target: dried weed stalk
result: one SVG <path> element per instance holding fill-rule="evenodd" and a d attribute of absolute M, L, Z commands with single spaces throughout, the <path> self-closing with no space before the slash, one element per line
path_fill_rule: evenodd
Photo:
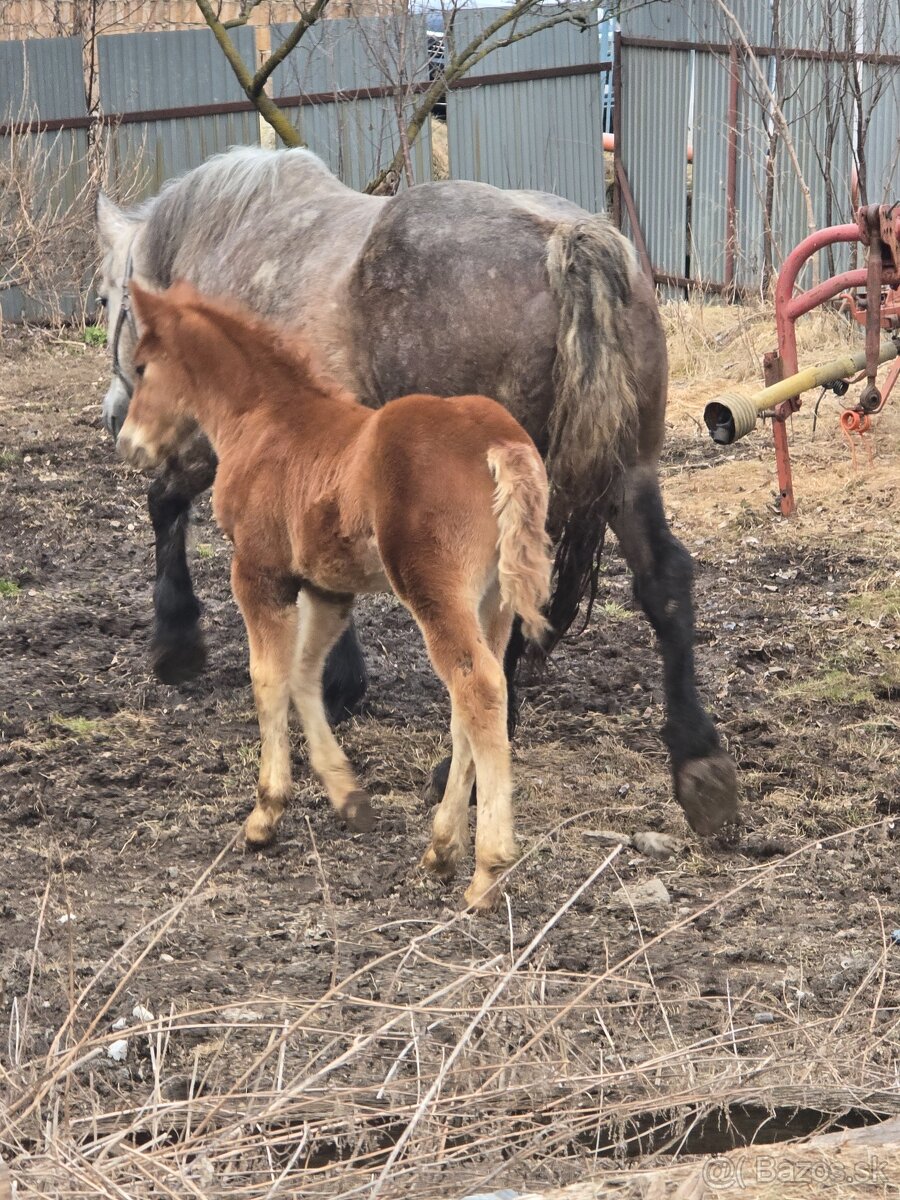
<path fill-rule="evenodd" d="M 489 1185 L 562 1183 L 639 1159 L 642 1168 L 687 1150 L 697 1129 L 727 1121 L 728 1104 L 808 1103 L 810 1095 L 851 1097 L 864 1106 L 875 1089 L 895 1086 L 888 1049 L 900 1023 L 889 999 L 897 984 L 886 933 L 882 954 L 835 1015 L 806 1020 L 788 1000 L 772 1024 L 760 1026 L 746 998 L 699 995 L 694 984 L 659 986 L 651 968 L 652 951 L 714 909 L 724 912 L 743 893 L 776 883 L 779 874 L 801 868 L 805 855 L 866 830 L 855 830 L 802 848 L 773 865 L 751 869 L 731 891 L 676 917 L 653 937 L 638 931 L 634 950 L 595 975 L 552 970 L 543 943 L 589 886 L 613 873 L 612 853 L 519 949 L 500 954 L 480 951 L 477 926 L 456 915 L 369 959 L 316 997 L 252 996 L 231 1006 L 135 1016 L 126 1030 L 112 1027 L 113 1008 L 141 964 L 209 886 L 227 847 L 177 904 L 144 927 L 73 1000 L 70 1013 L 49 1044 L 38 1023 L 40 969 L 31 970 L 26 993 L 13 999 L 6 1066 L 1 1067 L 0 1149 L 23 1196 L 148 1198 L 347 1200 L 356 1196 L 448 1197 Z M 676 1035 L 669 1015 L 686 1005 L 705 1011 L 704 1033 Z M 112 1064 L 109 1046 L 128 1038 L 127 1061 Z M 33 962 L 37 962 L 50 889 L 42 904 Z M 378 941 L 376 930 L 360 931 L 360 940 Z M 214 1047 L 204 1061 L 200 1045 Z"/>

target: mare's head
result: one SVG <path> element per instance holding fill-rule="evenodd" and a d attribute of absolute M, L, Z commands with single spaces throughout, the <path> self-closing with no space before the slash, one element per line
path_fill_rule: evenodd
<path fill-rule="evenodd" d="M 123 210 L 100 192 L 96 207 L 97 233 L 102 259 L 98 281 L 99 299 L 105 310 L 109 345 L 113 361 L 113 377 L 103 402 L 103 423 L 115 438 L 125 421 L 134 384 L 133 354 L 137 340 L 137 332 L 131 308 L 129 291 L 134 269 L 134 251 L 136 236 L 144 222 L 141 212 Z"/>
<path fill-rule="evenodd" d="M 204 336 L 210 329 L 198 311 L 199 293 L 188 283 L 178 282 L 164 293 L 153 293 L 136 284 L 132 285 L 131 294 L 140 335 L 133 349 L 132 364 L 136 384 L 125 420 L 117 439 L 117 450 L 122 457 L 138 468 L 154 468 L 171 456 L 195 427 L 196 421 L 189 407 L 198 390 L 197 368 L 204 349 Z"/>

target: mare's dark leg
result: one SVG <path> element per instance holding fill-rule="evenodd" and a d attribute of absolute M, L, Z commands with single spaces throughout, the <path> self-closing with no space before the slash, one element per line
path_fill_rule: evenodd
<path fill-rule="evenodd" d="M 329 654 L 325 664 L 323 680 L 323 695 L 326 711 L 331 724 L 336 725 L 352 714 L 365 696 L 368 685 L 367 671 L 355 627 L 352 621 L 341 635 Z"/>
<path fill-rule="evenodd" d="M 192 501 L 212 484 L 218 462 L 207 440 L 198 438 L 193 441 L 183 456 L 169 462 L 160 475 L 152 483 L 148 493 L 148 507 L 155 535 L 156 559 L 156 579 L 154 589 L 155 620 L 151 644 L 151 656 L 154 672 L 162 682 L 176 684 L 191 679 L 202 672 L 206 662 L 206 649 L 199 623 L 201 606 L 194 593 L 187 561 L 186 536 Z"/>
<path fill-rule="evenodd" d="M 694 657 L 694 617 L 691 591 L 694 566 L 688 551 L 673 535 L 666 520 L 655 467 L 643 466 L 635 468 L 627 477 L 625 501 L 620 512 L 610 522 L 634 576 L 634 594 L 657 633 L 663 660 L 667 715 L 663 735 L 670 752 L 676 797 L 693 829 L 703 835 L 711 834 L 737 819 L 737 778 L 733 760 L 722 750 L 714 724 L 702 706 L 696 689 Z"/>
<path fill-rule="evenodd" d="M 517 668 L 526 646 L 520 619 L 518 615 L 514 620 L 511 633 L 504 656 L 504 671 L 507 687 L 507 726 L 508 738 L 512 739 L 517 728 L 519 709 L 516 691 Z M 448 756 L 433 769 L 425 796 L 427 804 L 436 804 L 440 802 L 446 790 L 452 757 Z M 477 785 L 473 785 L 469 802 L 470 806 L 477 804 Z"/>

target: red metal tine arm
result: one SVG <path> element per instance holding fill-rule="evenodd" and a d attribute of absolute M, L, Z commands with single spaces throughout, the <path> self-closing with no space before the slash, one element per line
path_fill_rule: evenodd
<path fill-rule="evenodd" d="M 807 291 L 794 296 L 797 275 L 812 255 L 832 244 L 860 241 L 860 230 L 858 224 L 847 224 L 820 230 L 803 240 L 785 259 L 778 277 L 775 295 L 776 321 L 779 351 L 786 376 L 798 372 L 795 323 L 799 317 L 844 290 L 865 285 L 867 272 L 865 268 L 842 273 Z"/>
<path fill-rule="evenodd" d="M 868 245 L 867 277 L 866 282 L 866 374 L 867 382 L 859 401 L 860 407 L 869 410 L 879 407 L 881 396 L 875 384 L 878 366 L 877 362 L 881 335 L 881 304 L 883 263 L 883 249 L 881 235 L 881 209 L 873 205 L 859 212 L 860 233 L 866 235 L 863 239 Z"/>

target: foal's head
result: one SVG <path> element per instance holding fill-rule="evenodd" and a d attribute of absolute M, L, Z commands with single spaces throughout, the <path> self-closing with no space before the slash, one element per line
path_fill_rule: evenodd
<path fill-rule="evenodd" d="M 133 357 L 136 384 L 126 420 L 117 440 L 117 450 L 123 458 L 139 468 L 153 468 L 169 458 L 195 427 L 196 421 L 189 403 L 196 396 L 202 359 L 204 320 L 192 305 L 200 296 L 191 285 L 181 282 L 174 285 L 164 294 L 152 293 L 133 283 L 132 298 L 139 325 L 140 335 Z"/>

